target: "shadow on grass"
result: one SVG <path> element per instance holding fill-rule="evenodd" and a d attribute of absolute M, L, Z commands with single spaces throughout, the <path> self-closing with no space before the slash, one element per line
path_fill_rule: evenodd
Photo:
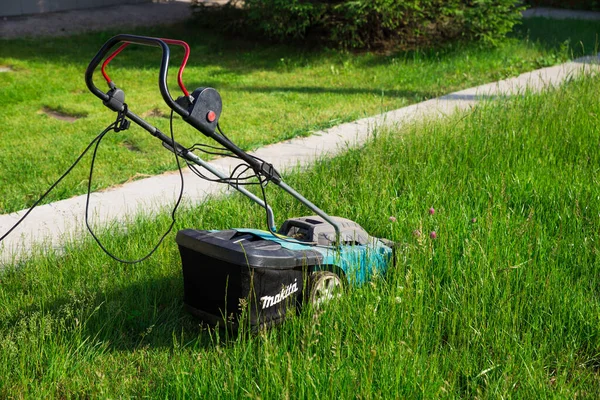
<path fill-rule="evenodd" d="M 519 39 L 527 39 L 533 42 L 538 43 L 547 49 L 562 52 L 569 52 L 570 58 L 576 58 L 598 52 L 599 44 L 598 33 L 600 30 L 600 21 L 591 21 L 570 19 L 558 20 L 538 17 L 532 18 L 524 19 L 522 24 L 516 27 L 515 31 L 510 35 Z"/>
<path fill-rule="evenodd" d="M 185 310 L 183 302 L 183 291 L 182 276 L 178 275 L 155 279 L 142 280 L 130 285 L 103 292 L 90 293 L 82 299 L 67 295 L 60 295 L 42 305 L 38 304 L 22 309 L 12 321 L 7 321 L 10 326 L 17 326 L 21 320 L 40 318 L 57 321 L 66 327 L 55 333 L 67 337 L 79 335 L 94 347 L 101 342 L 109 352 L 133 351 L 144 348 L 166 349 L 175 347 L 192 346 L 196 349 L 210 348 L 216 344 L 227 343 L 233 337 L 221 330 L 218 341 L 207 327 Z"/>
<path fill-rule="evenodd" d="M 468 45 L 452 44 L 431 49 L 411 51 L 399 51 L 388 54 L 356 54 L 313 47 L 305 48 L 283 44 L 265 43 L 255 39 L 232 37 L 204 28 L 199 28 L 191 20 L 183 24 L 138 28 L 123 32 L 114 29 L 103 32 L 96 32 L 56 38 L 0 40 L 2 55 L 21 60 L 28 60 L 44 63 L 52 62 L 85 67 L 103 44 L 112 36 L 122 33 L 181 39 L 188 42 L 192 50 L 188 66 L 217 67 L 240 76 L 258 70 L 290 70 L 300 66 L 351 59 L 360 67 L 369 67 L 388 64 L 398 57 L 407 60 L 415 59 L 434 62 L 442 57 L 461 57 Z M 545 18 L 524 19 L 509 36 L 514 38 L 536 42 L 548 49 L 559 51 L 569 48 L 574 58 L 589 54 L 598 48 L 598 33 L 600 21 L 558 20 L 549 20 Z M 149 50 L 144 46 L 131 46 L 113 63 L 125 68 L 158 69 L 160 60 L 160 51 L 156 49 Z M 175 46 L 172 51 L 171 65 L 175 66 L 179 64 L 183 51 Z"/>
<path fill-rule="evenodd" d="M 291 66 L 282 64 L 282 58 L 291 60 L 295 63 L 305 63 L 316 62 L 329 52 L 312 49 L 301 50 L 285 45 L 269 44 L 238 38 L 228 38 L 223 35 L 209 30 L 197 28 L 191 23 L 131 29 L 125 32 L 113 29 L 101 32 L 79 34 L 67 37 L 24 39 L 0 39 L 3 57 L 10 57 L 14 59 L 44 63 L 53 63 L 83 67 L 87 65 L 106 41 L 117 34 L 126 33 L 147 36 L 172 38 L 184 40 L 191 46 L 191 52 L 188 66 L 198 66 L 205 67 L 216 66 L 241 75 L 258 70 L 273 70 Z M 112 64 L 127 68 L 132 67 L 143 69 L 159 69 L 161 51 L 157 48 L 132 45 L 122 52 Z M 171 46 L 171 65 L 177 68 L 183 55 L 183 50 L 177 46 Z"/>
<path fill-rule="evenodd" d="M 455 100 L 476 101 L 504 99 L 510 96 L 504 95 L 472 94 L 453 93 L 439 97 L 439 93 L 402 90 L 390 90 L 354 88 L 338 88 L 316 87 L 308 87 L 304 86 L 298 87 L 272 86 L 255 87 L 245 86 L 238 86 L 227 89 L 235 91 L 254 93 L 274 93 L 279 92 L 286 93 L 291 92 L 305 94 L 319 94 L 328 93 L 342 96 L 371 94 L 377 96 L 396 97 L 410 99 L 416 101 L 423 101 L 437 97 L 441 100 Z"/>
<path fill-rule="evenodd" d="M 557 54 L 565 53 L 567 57 L 575 58 L 598 52 L 599 45 L 598 36 L 600 29 L 600 21 L 560 20 L 549 20 L 545 18 L 528 18 L 522 20 L 521 24 L 516 26 L 513 31 L 508 37 L 515 40 L 537 43 L 545 49 Z M 437 48 L 413 50 L 396 52 L 391 54 L 360 58 L 359 64 L 366 67 L 371 67 L 388 64 L 395 58 L 399 58 L 403 60 L 416 60 L 428 62 L 435 62 L 439 60 L 464 57 L 467 47 L 471 52 L 477 49 L 477 45 L 471 45 L 464 43 L 457 42 L 444 45 Z M 480 51 L 486 51 L 486 47 L 480 47 Z M 559 60 L 548 61 L 552 63 Z"/>
<path fill-rule="evenodd" d="M 439 100 L 447 100 L 476 101 L 490 101 L 506 99 L 512 96 L 504 94 L 497 95 L 487 94 L 468 94 L 456 93 L 452 93 L 447 95 L 439 97 Z"/>
<path fill-rule="evenodd" d="M 330 94 L 343 96 L 352 95 L 360 95 L 371 94 L 375 96 L 381 96 L 405 98 L 418 101 L 438 96 L 439 94 L 434 92 L 428 91 L 396 90 L 386 90 L 379 88 L 334 87 L 300 86 L 236 86 L 213 82 L 204 82 L 204 86 L 214 87 L 218 87 L 223 90 L 252 93 L 273 93 L 277 92 L 288 93 L 311 94 Z M 203 83 L 193 82 L 189 87 L 201 87 Z"/>
<path fill-rule="evenodd" d="M 587 56 L 576 58 L 578 59 L 573 60 L 574 63 L 583 64 L 599 64 L 600 62 L 600 52 L 596 55 Z"/>

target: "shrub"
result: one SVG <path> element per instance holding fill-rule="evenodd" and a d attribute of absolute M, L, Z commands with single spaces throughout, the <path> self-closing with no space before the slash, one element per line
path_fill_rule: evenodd
<path fill-rule="evenodd" d="M 511 30 L 514 25 L 520 20 L 520 0 L 245 0 L 230 2 L 229 9 L 237 7 L 242 12 L 245 30 L 254 29 L 272 39 L 281 41 L 292 39 L 313 39 L 324 40 L 327 44 L 348 48 L 370 48 L 390 44 L 412 47 L 421 44 L 432 44 L 458 38 L 479 40 L 485 43 L 493 44 Z"/>

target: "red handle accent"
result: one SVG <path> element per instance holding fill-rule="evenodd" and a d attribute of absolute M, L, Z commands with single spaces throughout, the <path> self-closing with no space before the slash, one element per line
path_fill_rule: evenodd
<path fill-rule="evenodd" d="M 184 47 L 185 53 L 180 67 L 178 73 L 178 84 L 185 96 L 189 97 L 190 94 L 183 83 L 182 76 L 188 60 L 190 53 L 190 49 L 189 45 L 185 42 L 180 40 L 173 39 L 169 39 L 161 38 L 160 40 L 164 41 L 165 43 L 177 45 Z M 131 43 L 129 42 L 125 42 L 110 55 L 103 63 L 101 69 L 102 74 L 109 85 L 110 85 L 112 81 L 108 75 L 105 70 L 106 66 L 122 51 Z"/>
<path fill-rule="evenodd" d="M 103 63 L 101 67 L 101 72 L 105 79 L 109 84 L 112 82 L 105 70 L 106 66 L 123 50 L 130 44 L 128 43 L 124 43 L 111 54 Z"/>

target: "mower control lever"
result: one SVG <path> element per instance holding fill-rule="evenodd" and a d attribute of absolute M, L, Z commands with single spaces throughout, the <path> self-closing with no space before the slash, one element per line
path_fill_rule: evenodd
<path fill-rule="evenodd" d="M 93 81 L 93 74 L 96 69 L 102 60 L 114 46 L 121 42 L 138 44 L 162 48 L 162 55 L 158 83 L 160 92 L 167 105 L 185 119 L 189 116 L 188 111 L 182 108 L 171 96 L 167 86 L 167 72 L 170 55 L 170 50 L 167 44 L 162 40 L 158 38 L 149 37 L 125 34 L 120 34 L 109 39 L 102 47 L 96 55 L 91 61 L 86 70 L 85 75 L 86 84 L 91 92 L 105 102 L 109 100 L 109 95 L 105 93 L 96 86 Z"/>
<path fill-rule="evenodd" d="M 124 109 L 125 99 L 125 94 L 121 89 L 114 87 L 107 92 L 108 98 L 107 100 L 103 101 L 103 104 L 110 109 L 116 112 L 120 112 Z"/>
<path fill-rule="evenodd" d="M 185 52 L 179 69 L 177 78 L 178 84 L 185 96 L 189 97 L 190 95 L 183 82 L 183 72 L 187 64 L 189 58 L 190 52 L 190 47 L 185 41 L 179 40 L 161 38 L 159 39 L 163 41 L 168 44 L 172 44 L 181 46 L 184 48 Z M 129 42 L 125 42 L 118 48 L 108 57 L 106 58 L 101 67 L 101 72 L 108 84 L 111 88 L 115 86 L 105 70 L 108 64 L 130 44 Z"/>
<path fill-rule="evenodd" d="M 222 101 L 218 92 L 212 88 L 200 88 L 195 89 L 191 95 L 192 101 L 186 96 L 178 98 L 176 102 L 188 112 L 189 116 L 183 118 L 186 122 L 210 137 L 206 132 L 209 132 L 214 135 L 222 109 Z"/>

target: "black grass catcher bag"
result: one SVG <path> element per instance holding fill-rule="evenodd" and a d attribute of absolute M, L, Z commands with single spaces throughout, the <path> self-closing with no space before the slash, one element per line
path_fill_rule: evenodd
<path fill-rule="evenodd" d="M 176 239 L 182 257 L 184 285 L 184 303 L 190 312 L 210 325 L 230 325 L 236 330 L 243 315 L 253 330 L 281 322 L 289 312 L 295 312 L 302 304 L 306 273 L 308 265 L 317 265 L 322 259 L 321 254 L 311 249 L 301 253 L 283 248 L 279 243 L 264 238 L 254 233 L 241 230 L 205 231 L 187 229 L 178 232 Z"/>

